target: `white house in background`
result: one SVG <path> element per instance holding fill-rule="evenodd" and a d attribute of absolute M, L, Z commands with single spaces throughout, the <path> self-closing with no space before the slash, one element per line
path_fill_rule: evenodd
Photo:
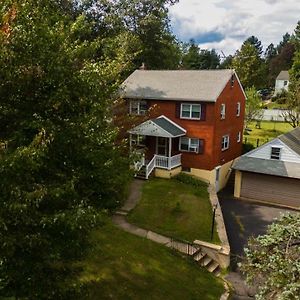
<path fill-rule="evenodd" d="M 279 205 L 292 207 L 300 209 L 300 127 L 278 137 L 267 143 L 243 155 L 234 163 L 233 168 L 235 171 L 235 187 L 234 196 L 237 198 L 245 198 Z"/>
<path fill-rule="evenodd" d="M 288 91 L 289 79 L 289 72 L 287 71 L 281 71 L 277 77 L 276 79 L 275 86 L 275 94 L 282 92 L 284 90 Z"/>

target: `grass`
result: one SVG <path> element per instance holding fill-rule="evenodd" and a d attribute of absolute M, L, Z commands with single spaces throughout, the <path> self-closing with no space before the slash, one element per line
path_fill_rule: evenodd
<path fill-rule="evenodd" d="M 212 210 L 206 185 L 199 187 L 195 187 L 189 184 L 183 183 L 171 178 L 171 180 L 155 178 L 145 182 L 142 192 L 142 198 L 134 210 L 129 214 L 128 219 L 129 222 L 141 227 L 147 229 L 163 234 L 167 236 L 190 241 L 192 242 L 196 239 L 211 242 L 210 238 L 212 219 Z M 214 230 L 213 243 L 220 243 L 216 230 Z"/>
<path fill-rule="evenodd" d="M 93 233 L 92 240 L 96 246 L 89 254 L 86 260 L 82 262 L 83 272 L 81 275 L 81 280 L 87 288 L 89 293 L 87 299 L 91 300 L 106 299 L 184 299 L 199 299 L 214 300 L 219 299 L 223 291 L 223 287 L 221 282 L 204 269 L 199 267 L 191 258 L 182 256 L 168 248 L 150 241 L 130 234 L 123 231 L 108 223 L 100 230 Z"/>
<path fill-rule="evenodd" d="M 284 122 L 280 122 L 262 121 L 261 124 L 261 128 L 256 128 L 256 122 L 251 122 L 248 127 L 253 131 L 249 131 L 249 135 L 244 135 L 244 143 L 246 138 L 247 139 L 247 143 L 252 144 L 255 148 L 257 145 L 257 139 L 259 139 L 259 145 L 261 145 L 280 135 L 292 130 L 292 128 L 289 124 Z"/>

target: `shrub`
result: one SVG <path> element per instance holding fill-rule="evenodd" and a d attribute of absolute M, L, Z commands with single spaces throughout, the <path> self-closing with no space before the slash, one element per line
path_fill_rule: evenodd
<path fill-rule="evenodd" d="M 195 177 L 184 173 L 180 173 L 174 177 L 174 179 L 179 181 L 180 182 L 191 185 L 195 187 L 207 187 L 207 184 L 199 179 Z"/>

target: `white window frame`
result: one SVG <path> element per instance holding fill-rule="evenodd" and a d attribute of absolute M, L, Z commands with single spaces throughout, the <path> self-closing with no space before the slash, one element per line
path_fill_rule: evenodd
<path fill-rule="evenodd" d="M 180 118 L 183 119 L 200 120 L 201 118 L 201 104 L 185 103 L 181 103 L 180 110 Z M 192 113 L 194 105 L 195 106 L 199 106 L 199 118 L 192 117 Z M 185 106 L 189 106 L 189 117 L 186 117 L 182 115 L 183 109 L 184 104 Z"/>
<path fill-rule="evenodd" d="M 241 103 L 239 102 L 237 102 L 237 111 L 236 116 L 240 117 L 238 116 L 240 116 L 241 107 Z"/>
<path fill-rule="evenodd" d="M 226 113 L 226 106 L 224 102 L 223 104 L 222 102 L 220 111 L 221 119 L 225 119 Z"/>
<path fill-rule="evenodd" d="M 281 160 L 282 148 L 283 147 L 275 146 L 271 146 L 270 157 L 272 160 Z M 279 149 L 278 157 L 276 153 L 276 157 L 272 152 L 273 152 L 273 149 Z"/>
<path fill-rule="evenodd" d="M 186 152 L 188 152 L 199 153 L 200 141 L 198 138 L 181 137 L 180 137 L 179 146 L 179 151 Z M 182 144 L 182 140 L 188 140 L 188 150 L 184 149 L 183 150 L 181 146 Z M 193 146 L 192 144 L 192 140 L 193 140 L 197 141 L 197 145 L 195 147 L 195 143 Z"/>
<path fill-rule="evenodd" d="M 241 131 L 239 131 L 237 137 L 237 142 L 240 143 L 241 141 Z"/>
<path fill-rule="evenodd" d="M 133 115 L 145 115 L 147 111 L 147 109 L 141 109 L 141 104 L 146 104 L 147 106 L 147 102 L 148 101 L 140 99 L 142 100 L 130 100 L 130 114 Z M 137 112 L 133 112 L 133 104 L 136 104 L 137 106 Z"/>
<path fill-rule="evenodd" d="M 142 143 L 141 141 L 146 139 L 146 136 L 143 135 L 133 134 L 131 136 L 131 143 L 132 145 L 141 146 L 145 146 L 145 143 Z"/>
<path fill-rule="evenodd" d="M 229 135 L 225 135 L 222 137 L 221 150 L 224 151 L 226 150 L 229 149 L 230 143 L 230 139 Z"/>

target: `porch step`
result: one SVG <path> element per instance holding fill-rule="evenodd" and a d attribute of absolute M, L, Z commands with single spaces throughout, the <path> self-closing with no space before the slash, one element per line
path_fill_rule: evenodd
<path fill-rule="evenodd" d="M 193 254 L 193 259 L 198 262 L 201 260 L 202 260 L 202 259 L 206 254 L 201 252 L 201 250 L 199 250 Z"/>
<path fill-rule="evenodd" d="M 136 178 L 143 179 L 145 180 L 146 178 L 146 166 L 143 166 L 135 175 Z"/>

